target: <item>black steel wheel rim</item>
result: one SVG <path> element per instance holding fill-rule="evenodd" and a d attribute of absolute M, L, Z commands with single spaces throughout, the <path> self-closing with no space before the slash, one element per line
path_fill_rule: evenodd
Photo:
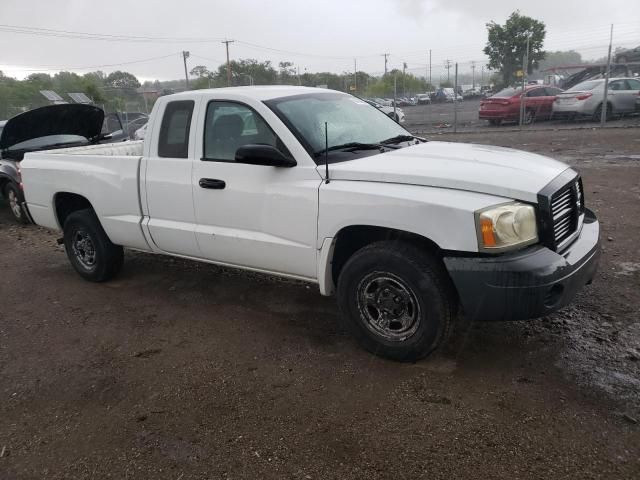
<path fill-rule="evenodd" d="M 8 199 L 10 207 L 14 216 L 18 219 L 22 219 L 22 212 L 17 195 L 13 189 L 9 189 L 8 194 Z"/>
<path fill-rule="evenodd" d="M 94 269 L 96 265 L 96 258 L 97 256 L 94 243 L 89 233 L 82 229 L 78 229 L 73 234 L 71 245 L 73 254 L 79 264 L 84 268 L 90 271 Z"/>
<path fill-rule="evenodd" d="M 372 272 L 364 277 L 358 284 L 356 297 L 359 311 L 363 324 L 374 334 L 389 342 L 401 342 L 407 340 L 418 330 L 421 319 L 421 313 L 420 306 L 415 293 L 402 279 L 388 272 Z"/>

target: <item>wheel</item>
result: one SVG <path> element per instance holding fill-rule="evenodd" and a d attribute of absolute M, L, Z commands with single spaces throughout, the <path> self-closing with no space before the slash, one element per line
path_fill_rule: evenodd
<path fill-rule="evenodd" d="M 104 231 L 95 213 L 90 209 L 85 209 L 70 214 L 64 223 L 64 244 L 67 255 L 76 272 L 85 279 L 94 282 L 101 282 L 106 281 L 116 276 L 122 268 L 124 257 L 123 248 L 112 243 Z"/>
<path fill-rule="evenodd" d="M 489 122 L 490 125 L 493 126 L 500 126 L 502 121 L 499 119 L 490 119 Z"/>
<path fill-rule="evenodd" d="M 525 111 L 523 119 L 523 124 L 528 125 L 532 124 L 535 120 L 535 111 L 529 109 Z"/>
<path fill-rule="evenodd" d="M 388 114 L 389 117 L 397 123 L 399 122 L 399 116 L 397 115 L 392 112 Z"/>
<path fill-rule="evenodd" d="M 5 186 L 4 193 L 5 198 L 8 200 L 10 208 L 15 219 L 20 223 L 25 224 L 29 222 L 21 206 L 22 199 L 22 195 L 18 186 L 15 183 L 11 182 Z"/>
<path fill-rule="evenodd" d="M 457 308 L 454 289 L 446 271 L 440 260 L 408 243 L 400 242 L 378 242 L 360 249 L 347 261 L 338 278 L 337 293 L 339 307 L 349 328 L 362 346 L 375 355 L 399 361 L 415 361 L 430 354 L 448 338 Z"/>
<path fill-rule="evenodd" d="M 597 122 L 601 121 L 602 113 L 602 109 L 603 105 L 601 103 L 596 109 L 593 115 L 593 120 Z M 607 104 L 607 108 L 605 114 L 605 121 L 609 121 L 611 119 L 612 113 L 612 108 L 611 104 Z"/>

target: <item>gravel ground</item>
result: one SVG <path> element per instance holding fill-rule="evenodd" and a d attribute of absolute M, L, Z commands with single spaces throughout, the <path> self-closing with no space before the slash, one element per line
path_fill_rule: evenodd
<path fill-rule="evenodd" d="M 419 105 L 401 108 L 405 114 L 405 127 L 415 132 L 424 134 L 431 133 L 452 131 L 455 117 L 453 103 L 446 104 Z M 520 127 L 514 123 L 506 123 L 498 127 L 490 126 L 486 120 L 479 120 L 478 115 L 480 100 L 465 100 L 457 104 L 457 131 L 462 132 L 471 132 L 480 131 L 488 133 L 503 132 Z M 589 119 L 581 119 L 576 121 L 558 120 L 541 120 L 522 128 L 529 130 L 592 128 L 599 124 Z M 627 115 L 622 118 L 616 117 L 607 123 L 607 127 L 619 127 L 640 126 L 640 115 Z"/>
<path fill-rule="evenodd" d="M 468 324 L 461 320 L 450 344 L 439 354 L 416 364 L 399 364 L 378 359 L 360 350 L 341 327 L 334 299 L 321 298 L 313 286 L 184 261 L 128 252 L 124 272 L 116 281 L 99 285 L 83 282 L 70 268 L 54 234 L 34 226 L 15 226 L 5 205 L 0 206 L 0 458 L 0 479 L 257 479 L 438 479 L 442 478 L 565 479 L 637 479 L 640 475 L 640 243 L 640 161 L 640 129 L 614 129 L 603 131 L 561 131 L 471 135 L 433 135 L 432 139 L 500 144 L 545 153 L 569 162 L 583 173 L 588 205 L 598 212 L 603 228 L 603 255 L 597 280 L 580 294 L 574 305 L 555 315 L 532 322 Z"/>

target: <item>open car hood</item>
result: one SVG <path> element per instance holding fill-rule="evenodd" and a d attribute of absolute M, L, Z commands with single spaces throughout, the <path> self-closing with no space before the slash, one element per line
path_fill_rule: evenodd
<path fill-rule="evenodd" d="M 78 104 L 62 104 L 42 107 L 20 114 L 7 121 L 0 137 L 0 149 L 4 150 L 24 141 L 52 135 L 77 135 L 92 140 L 98 137 L 101 132 L 104 116 L 103 110 L 94 106 Z"/>

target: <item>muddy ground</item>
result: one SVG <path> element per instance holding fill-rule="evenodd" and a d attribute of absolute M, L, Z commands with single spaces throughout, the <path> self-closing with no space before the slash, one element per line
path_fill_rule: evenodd
<path fill-rule="evenodd" d="M 640 468 L 640 129 L 436 136 L 432 139 L 492 143 L 550 154 L 572 164 L 583 173 L 588 205 L 597 211 L 603 226 L 603 255 L 598 276 L 567 310 L 537 321 L 469 325 L 461 321 L 451 342 L 441 353 L 416 364 L 397 364 L 374 357 L 359 349 L 343 329 L 333 300 L 320 297 L 313 286 L 236 272 L 202 264 L 128 252 L 124 272 L 115 282 L 97 285 L 82 281 L 71 269 L 54 235 L 35 226 L 14 226 L 5 204 L 0 209 L 0 479 L 259 479 L 412 479 L 469 478 L 638 479 Z"/>

